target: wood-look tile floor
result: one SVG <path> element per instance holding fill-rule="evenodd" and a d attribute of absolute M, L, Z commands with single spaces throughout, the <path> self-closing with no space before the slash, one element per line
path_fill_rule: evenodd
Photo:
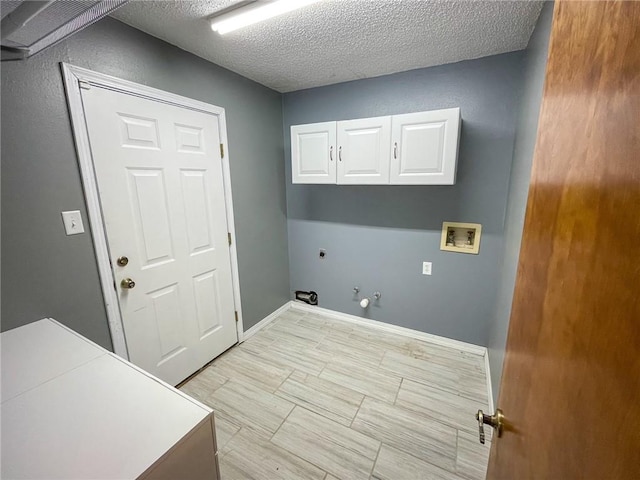
<path fill-rule="evenodd" d="M 488 410 L 484 357 L 311 313 L 289 310 L 247 341 L 231 349 L 183 386 L 182 390 L 214 409 L 222 480 L 318 479 L 333 480 L 369 479 L 392 480 L 437 479 L 478 480 L 485 477 L 490 442 L 483 446 L 478 442 L 475 412 L 480 408 Z"/>

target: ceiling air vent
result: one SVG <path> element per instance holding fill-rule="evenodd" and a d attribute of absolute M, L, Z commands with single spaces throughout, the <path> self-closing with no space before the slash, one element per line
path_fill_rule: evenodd
<path fill-rule="evenodd" d="M 64 0 L 50 1 L 21 1 L 1 0 L 0 5 L 0 17 L 1 57 L 2 61 L 25 59 L 62 40 L 82 29 L 92 24 L 127 2 L 129 0 L 75 1 Z"/>

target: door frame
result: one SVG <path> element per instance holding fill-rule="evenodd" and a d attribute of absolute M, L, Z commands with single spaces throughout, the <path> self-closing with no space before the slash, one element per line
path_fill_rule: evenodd
<path fill-rule="evenodd" d="M 235 230 L 225 109 L 223 108 L 147 86 L 61 62 L 62 72 L 86 204 L 102 290 L 114 351 L 118 355 L 128 360 L 129 356 L 110 257 L 91 150 L 81 93 L 81 89 L 94 86 L 162 103 L 192 110 L 216 116 L 219 120 L 219 136 L 224 149 L 224 155 L 222 159 L 225 204 L 227 225 L 231 238 L 230 252 L 234 308 L 237 313 L 236 329 L 238 342 L 243 340 L 243 321 L 241 303 Z"/>

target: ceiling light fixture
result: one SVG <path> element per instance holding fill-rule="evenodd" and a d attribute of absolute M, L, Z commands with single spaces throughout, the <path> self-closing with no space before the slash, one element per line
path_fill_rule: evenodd
<path fill-rule="evenodd" d="M 249 25 L 255 24 L 288 12 L 292 11 L 319 1 L 320 0 L 275 0 L 271 1 L 257 1 L 215 17 L 211 19 L 211 29 L 222 35 Z"/>

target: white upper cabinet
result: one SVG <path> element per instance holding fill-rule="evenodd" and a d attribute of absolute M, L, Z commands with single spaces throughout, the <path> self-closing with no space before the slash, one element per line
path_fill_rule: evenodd
<path fill-rule="evenodd" d="M 390 143 L 391 133 L 391 116 L 386 116 L 337 122 L 338 158 L 337 184 L 389 184 Z"/>
<path fill-rule="evenodd" d="M 390 184 L 455 185 L 460 121 L 460 108 L 455 108 L 399 115 L 394 115 L 392 119 L 392 152 L 390 176 Z"/>
<path fill-rule="evenodd" d="M 336 184 L 336 178 L 336 123 L 336 121 L 303 125 L 291 126 L 292 183 L 318 184 Z"/>
<path fill-rule="evenodd" d="M 451 185 L 455 184 L 460 126 L 460 108 L 447 109 L 389 116 L 291 126 L 292 183 L 320 184 Z"/>

